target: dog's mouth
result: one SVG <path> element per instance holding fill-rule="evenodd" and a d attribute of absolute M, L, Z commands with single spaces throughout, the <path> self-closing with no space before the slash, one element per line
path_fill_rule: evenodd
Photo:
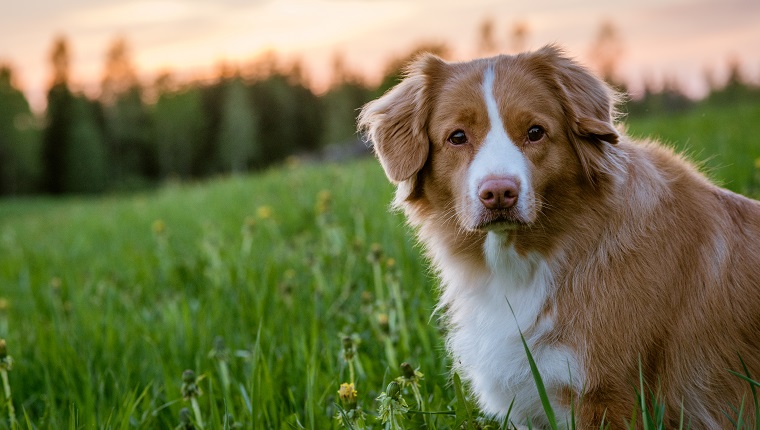
<path fill-rule="evenodd" d="M 475 230 L 484 231 L 503 231 L 514 230 L 526 224 L 524 220 L 513 210 L 489 210 L 485 211 L 479 216 L 474 228 Z"/>

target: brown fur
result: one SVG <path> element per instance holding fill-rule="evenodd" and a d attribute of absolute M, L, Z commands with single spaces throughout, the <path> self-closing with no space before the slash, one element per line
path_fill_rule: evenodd
<path fill-rule="evenodd" d="M 552 46 L 536 52 L 494 59 L 499 109 L 508 134 L 528 160 L 538 203 L 535 212 L 522 218 L 507 238 L 520 253 L 538 252 L 552 263 L 554 287 L 545 312 L 556 312 L 557 325 L 544 341 L 568 345 L 584 359 L 587 382 L 583 392 L 568 392 L 564 398 L 581 397 L 576 409 L 578 428 L 599 428 L 602 418 L 613 428 L 623 428 L 635 413 L 640 368 L 649 389 L 659 393 L 666 406 L 666 427 L 677 427 L 681 408 L 692 429 L 730 426 L 723 411 L 734 417 L 730 407 L 744 405 L 750 421 L 754 421 L 750 386 L 728 370 L 743 373 L 740 356 L 753 376 L 760 377 L 760 203 L 713 185 L 688 162 L 654 142 L 636 142 L 618 132 L 613 125 L 613 95 L 608 87 Z M 358 122 L 371 138 L 388 177 L 399 186 L 396 204 L 405 210 L 434 264 L 440 264 L 435 249 L 444 245 L 475 270 L 486 270 L 483 253 L 484 231 L 475 228 L 463 209 L 464 175 L 489 127 L 480 87 L 485 60 L 450 64 L 432 56 L 423 56 L 412 66 L 406 79 L 384 97 L 365 106 Z M 471 141 L 467 149 L 446 144 L 447 136 L 456 128 L 464 129 Z M 528 142 L 524 133 L 534 123 L 546 128 L 546 138 L 537 144 Z"/>

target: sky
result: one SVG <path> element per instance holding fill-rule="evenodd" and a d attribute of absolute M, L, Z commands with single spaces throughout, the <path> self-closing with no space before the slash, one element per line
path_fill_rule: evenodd
<path fill-rule="evenodd" d="M 46 92 L 51 80 L 50 54 L 55 37 L 66 36 L 71 53 L 71 74 L 74 88 L 95 96 L 103 73 L 105 53 L 116 38 L 125 38 L 131 50 L 133 61 L 144 83 L 150 83 L 163 70 L 188 79 L 211 77 L 221 63 L 245 65 L 267 52 L 275 52 L 280 59 L 300 59 L 306 68 L 309 80 L 317 92 L 327 88 L 336 56 L 340 56 L 349 69 L 376 81 L 384 73 L 390 60 L 403 56 L 422 43 L 443 43 L 449 48 L 450 60 L 467 60 L 483 54 L 478 49 L 479 29 L 484 20 L 491 20 L 496 45 L 504 51 L 510 49 L 510 31 L 518 21 L 528 26 L 526 48 L 536 49 L 547 43 L 557 43 L 582 62 L 588 63 L 590 47 L 604 20 L 615 24 L 624 47 L 617 73 L 639 92 L 644 81 L 660 83 L 667 77 L 677 77 L 693 97 L 705 94 L 705 76 L 708 71 L 718 79 L 725 77 L 729 60 L 739 61 L 745 74 L 755 81 L 760 81 L 760 0 L 518 0 L 65 0 L 26 0 L 6 2 L 0 14 L 0 63 L 11 64 L 16 80 L 36 110 L 44 109 Z"/>

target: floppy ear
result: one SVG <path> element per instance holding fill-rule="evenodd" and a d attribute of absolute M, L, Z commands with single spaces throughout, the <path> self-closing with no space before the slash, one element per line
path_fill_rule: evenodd
<path fill-rule="evenodd" d="M 570 120 L 569 124 L 573 131 L 579 136 L 614 144 L 618 142 L 619 135 L 613 124 L 614 103 L 616 96 L 609 86 L 573 60 L 565 56 L 561 49 L 553 45 L 547 45 L 536 53 L 551 64 L 559 87 L 565 99 L 565 108 Z"/>
<path fill-rule="evenodd" d="M 427 122 L 430 111 L 430 85 L 437 73 L 446 63 L 432 54 L 423 54 L 411 63 L 402 82 L 390 90 L 383 96 L 365 105 L 358 116 L 358 128 L 365 138 L 373 143 L 375 151 L 388 178 L 396 184 L 408 180 L 421 170 L 429 156 L 429 139 L 427 133 Z"/>
<path fill-rule="evenodd" d="M 620 165 L 613 160 L 612 152 L 607 144 L 617 144 L 620 136 L 613 123 L 616 94 L 610 87 L 582 66 L 564 55 L 561 49 L 553 45 L 548 45 L 535 53 L 542 68 L 546 67 L 551 74 L 551 83 L 557 91 L 564 108 L 570 133 L 569 137 L 587 178 L 592 184 L 597 182 L 598 173 L 615 174 Z"/>

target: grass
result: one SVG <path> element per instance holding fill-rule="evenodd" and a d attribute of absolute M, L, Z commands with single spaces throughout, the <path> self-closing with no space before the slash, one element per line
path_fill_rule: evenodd
<path fill-rule="evenodd" d="M 397 416 L 402 426 L 438 429 L 500 427 L 478 418 L 457 377 L 451 378 L 440 329 L 430 315 L 435 304 L 434 282 L 400 214 L 388 213 L 392 190 L 376 161 L 366 160 L 344 165 L 286 167 L 250 177 L 224 178 L 201 184 L 170 184 L 153 193 L 89 198 L 7 200 L 0 202 L 0 329 L 14 364 L 7 373 L 18 429 L 132 428 L 336 428 L 342 422 L 352 429 L 360 414 L 372 428 L 391 427 L 376 417 L 399 410 L 402 399 L 410 411 Z M 636 136 L 656 134 L 705 162 L 714 177 L 736 191 L 758 195 L 760 146 L 760 103 L 722 109 L 707 107 L 679 116 L 631 120 L 629 131 Z M 0 429 L 12 428 L 7 398 L 0 393 Z M 400 370 L 404 361 L 424 377 Z M 395 381 L 399 391 L 385 389 Z"/>
<path fill-rule="evenodd" d="M 402 361 L 424 366 L 429 380 L 444 381 L 447 370 L 435 324 L 428 323 L 434 299 L 429 291 L 432 284 L 400 216 L 386 213 L 392 189 L 371 159 L 349 166 L 308 167 L 270 172 L 256 177 L 226 179 L 200 185 L 169 186 L 154 194 L 61 201 L 5 202 L 12 207 L 0 214 L 0 269 L 1 295 L 7 302 L 7 333 L 1 333 L 16 364 L 10 374 L 16 408 L 41 428 L 120 428 L 124 425 L 149 428 L 177 426 L 180 409 L 189 406 L 181 394 L 182 374 L 188 368 L 205 377 L 197 383 L 204 394 L 196 398 L 209 428 L 220 424 L 227 412 L 244 425 L 270 429 L 287 423 L 316 429 L 332 425 L 338 387 L 350 377 L 341 357 L 342 334 L 359 337 L 357 379 L 360 402 L 369 412 L 386 383 L 397 376 Z M 445 384 L 422 386 L 422 392 L 444 398 Z M 218 357 L 224 357 L 228 382 L 224 385 Z M 213 353 L 217 336 L 225 341 L 220 353 Z"/>
<path fill-rule="evenodd" d="M 717 183 L 739 193 L 756 197 L 760 196 L 760 117 L 760 101 L 753 103 L 739 103 L 733 106 L 702 104 L 687 113 L 668 115 L 654 115 L 643 118 L 635 118 L 628 122 L 628 132 L 635 137 L 653 136 L 699 164 L 704 172 Z"/>

